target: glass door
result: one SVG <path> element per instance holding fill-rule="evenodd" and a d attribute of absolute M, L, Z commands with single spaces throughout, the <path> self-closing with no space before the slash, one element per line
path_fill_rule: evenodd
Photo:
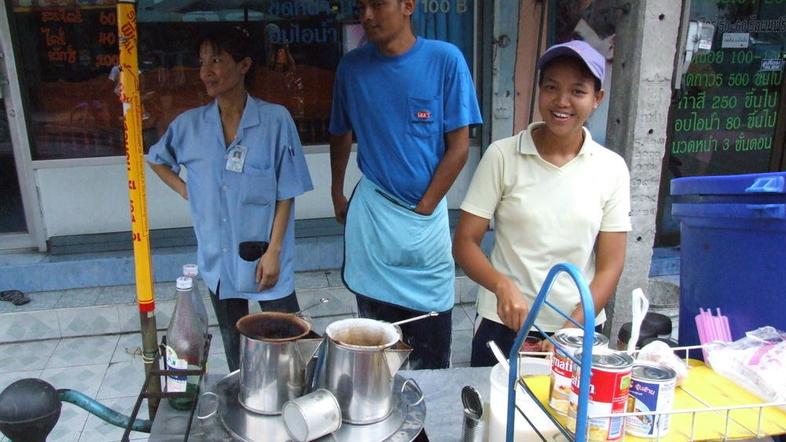
<path fill-rule="evenodd" d="M 18 177 L 15 164 L 14 153 L 7 113 L 5 111 L 5 100 L 0 97 L 0 107 L 3 111 L 0 115 L 0 193 L 2 197 L 0 203 L 0 235 L 10 233 L 20 233 L 27 232 L 27 228 Z"/>
<path fill-rule="evenodd" d="M 45 246 L 38 199 L 35 188 L 33 172 L 21 95 L 20 85 L 16 67 L 5 1 L 0 1 L 0 253 L 9 250 L 36 248 L 43 251 Z"/>

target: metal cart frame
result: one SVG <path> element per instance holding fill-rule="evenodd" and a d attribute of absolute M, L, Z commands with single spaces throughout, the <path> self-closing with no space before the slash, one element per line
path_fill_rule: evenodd
<path fill-rule="evenodd" d="M 507 413 L 506 442 L 513 442 L 515 433 L 515 414 L 518 409 L 516 405 L 517 384 L 530 395 L 567 439 L 582 442 L 587 441 L 588 407 L 593 340 L 585 337 L 594 335 L 594 325 L 595 312 L 589 288 L 579 270 L 574 265 L 562 263 L 554 266 L 550 271 L 529 313 L 514 342 L 509 355 L 508 402 Z M 526 383 L 518 378 L 518 368 L 519 349 L 528 333 L 533 327 L 552 343 L 557 351 L 561 351 L 561 347 L 533 322 L 543 305 L 554 310 L 584 331 L 581 360 L 568 355 L 580 368 L 580 376 L 575 436 L 568 431 L 538 399 Z M 730 437 L 730 427 L 732 423 L 748 432 L 750 437 L 760 438 L 769 435 L 761 429 L 764 410 L 768 408 L 780 408 L 786 411 L 786 402 L 771 402 L 740 404 L 721 406 L 713 406 L 697 396 L 687 393 L 695 400 L 705 407 L 698 408 L 653 412 L 629 412 L 613 414 L 594 415 L 590 418 L 623 418 L 647 415 L 651 416 L 683 414 L 691 414 L 690 440 L 694 439 L 695 426 L 697 415 L 704 413 L 716 413 L 724 418 L 724 427 L 722 432 L 718 431 L 718 439 L 726 440 Z M 568 273 L 578 288 L 585 319 L 583 326 L 549 302 L 546 298 L 555 278 L 562 272 Z M 731 416 L 732 411 L 748 409 L 758 410 L 758 415 L 755 428 L 746 425 Z M 684 351 L 687 363 L 690 351 L 705 348 L 706 346 L 675 347 L 674 351 Z M 542 438 L 546 440 L 529 420 L 526 416 L 522 416 Z M 658 441 L 662 437 L 658 433 L 653 440 Z"/>

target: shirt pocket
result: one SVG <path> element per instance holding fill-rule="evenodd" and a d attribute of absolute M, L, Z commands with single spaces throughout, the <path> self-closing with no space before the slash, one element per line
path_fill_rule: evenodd
<path fill-rule="evenodd" d="M 276 199 L 276 178 L 272 168 L 263 169 L 259 169 L 247 166 L 241 177 L 241 201 L 246 204 L 261 205 L 267 205 Z"/>
<path fill-rule="evenodd" d="M 256 280 L 256 270 L 260 259 L 258 259 L 252 262 L 244 261 L 243 259 L 236 257 L 235 260 L 236 270 L 235 275 L 235 289 L 240 292 L 259 292 Z"/>
<path fill-rule="evenodd" d="M 439 98 L 424 98 L 409 96 L 407 106 L 408 117 L 407 126 L 407 133 L 410 135 L 423 138 L 428 138 L 433 137 L 439 134 L 439 126 L 438 122 L 439 114 Z"/>

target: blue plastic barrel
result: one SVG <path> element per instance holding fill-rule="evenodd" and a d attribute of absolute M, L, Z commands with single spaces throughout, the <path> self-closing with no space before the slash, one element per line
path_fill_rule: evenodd
<path fill-rule="evenodd" d="M 671 194 L 675 199 L 672 209 L 673 216 L 680 221 L 681 240 L 679 344 L 684 345 L 698 344 L 699 340 L 694 318 L 701 308 L 720 308 L 729 319 L 733 339 L 739 339 L 748 331 L 767 324 L 786 331 L 786 172 L 756 174 L 678 178 L 671 181 Z"/>

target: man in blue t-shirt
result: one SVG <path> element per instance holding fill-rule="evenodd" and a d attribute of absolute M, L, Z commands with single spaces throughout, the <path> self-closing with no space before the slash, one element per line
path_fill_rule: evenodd
<path fill-rule="evenodd" d="M 345 223 L 345 257 L 343 277 L 347 287 L 355 293 L 360 316 L 393 322 L 433 311 L 438 312 L 436 316 L 402 325 L 403 338 L 414 350 L 410 357 L 410 368 L 444 368 L 449 366 L 455 270 L 452 254 L 445 195 L 466 162 L 469 142 L 469 126 L 482 123 L 471 75 L 461 52 L 449 43 L 419 38 L 413 34 L 410 19 L 415 7 L 415 0 L 357 0 L 359 16 L 369 44 L 352 51 L 343 58 L 337 70 L 330 123 L 331 142 L 332 196 L 337 221 Z M 358 163 L 363 176 L 356 187 L 349 205 L 344 192 L 344 179 L 354 133 L 357 138 Z"/>

